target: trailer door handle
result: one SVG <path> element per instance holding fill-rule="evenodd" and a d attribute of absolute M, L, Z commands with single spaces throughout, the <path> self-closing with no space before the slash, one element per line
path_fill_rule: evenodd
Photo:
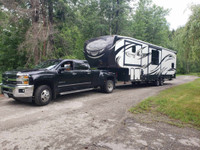
<path fill-rule="evenodd" d="M 77 73 L 72 73 L 72 75 L 77 75 Z"/>

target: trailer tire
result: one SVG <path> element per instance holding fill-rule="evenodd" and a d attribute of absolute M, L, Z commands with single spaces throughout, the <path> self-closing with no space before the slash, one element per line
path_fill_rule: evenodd
<path fill-rule="evenodd" d="M 112 93 L 114 89 L 114 81 L 112 80 L 106 80 L 106 81 L 102 87 L 101 88 L 103 92 L 108 93 Z"/>
<path fill-rule="evenodd" d="M 157 81 L 154 81 L 154 85 L 157 86 L 161 85 L 160 84 L 159 80 L 155 80 Z"/>
<path fill-rule="evenodd" d="M 136 84 L 135 82 L 132 82 L 132 83 L 133 88 Z"/>
<path fill-rule="evenodd" d="M 46 85 L 42 85 L 38 87 L 37 88 L 35 92 L 35 97 L 34 101 L 35 99 L 35 104 L 41 106 L 47 105 L 52 99 L 52 91 L 50 87 Z"/>
<path fill-rule="evenodd" d="M 21 100 L 16 98 L 12 98 L 17 102 L 21 102 Z"/>
<path fill-rule="evenodd" d="M 161 78 L 159 81 L 159 85 L 162 86 L 163 86 L 164 82 L 164 79 Z"/>

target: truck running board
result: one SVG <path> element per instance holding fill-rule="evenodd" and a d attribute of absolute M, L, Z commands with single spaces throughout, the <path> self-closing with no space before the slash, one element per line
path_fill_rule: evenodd
<path fill-rule="evenodd" d="M 93 90 L 95 88 L 90 88 L 86 89 L 78 90 L 65 92 L 60 93 L 60 95 L 64 95 L 74 93 L 83 92 Z"/>

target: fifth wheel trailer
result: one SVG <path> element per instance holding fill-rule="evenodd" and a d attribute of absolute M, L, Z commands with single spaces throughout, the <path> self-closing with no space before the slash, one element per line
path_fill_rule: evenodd
<path fill-rule="evenodd" d="M 84 51 L 85 58 L 87 59 L 91 67 L 95 67 L 101 69 L 106 69 L 116 73 L 117 79 L 119 81 L 130 81 L 134 84 L 139 82 L 154 83 L 157 85 L 163 85 L 164 80 L 168 79 L 169 80 L 176 77 L 176 51 L 171 50 L 166 48 L 149 43 L 139 40 L 134 38 L 116 35 L 109 35 L 107 36 L 103 36 L 91 39 L 85 42 Z"/>

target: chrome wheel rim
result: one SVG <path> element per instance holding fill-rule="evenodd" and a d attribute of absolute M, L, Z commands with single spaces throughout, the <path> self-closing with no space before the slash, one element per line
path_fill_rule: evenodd
<path fill-rule="evenodd" d="M 49 90 L 45 89 L 46 90 L 43 90 L 41 94 L 41 98 L 42 102 L 47 102 L 48 101 L 50 97 L 50 93 Z"/>
<path fill-rule="evenodd" d="M 113 84 L 110 82 L 108 82 L 108 90 L 111 91 L 113 90 Z"/>

